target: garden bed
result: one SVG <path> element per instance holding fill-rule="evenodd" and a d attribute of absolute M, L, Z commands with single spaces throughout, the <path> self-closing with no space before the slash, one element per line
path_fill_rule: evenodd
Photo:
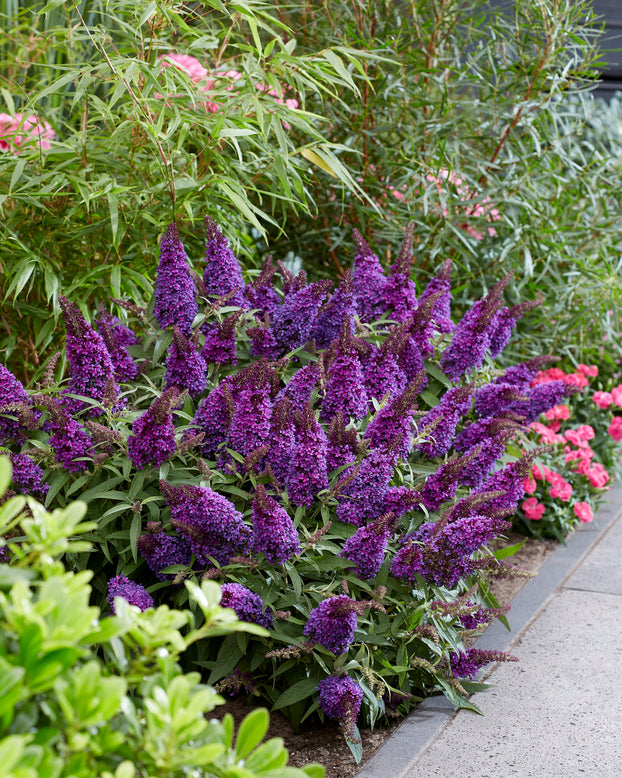
<path fill-rule="evenodd" d="M 356 765 L 340 730 L 334 722 L 316 723 L 301 727 L 300 732 L 294 732 L 288 720 L 277 711 L 271 714 L 269 736 L 283 738 L 290 755 L 289 764 L 299 766 L 312 762 L 322 763 L 326 768 L 326 778 L 352 778 L 360 768 L 385 741 L 401 723 L 401 718 L 383 728 L 376 728 L 372 731 L 367 727 L 362 727 L 363 755 L 361 765 Z M 540 541 L 534 538 L 527 538 L 522 548 L 510 558 L 511 562 L 522 570 L 536 574 L 540 567 L 560 544 L 554 540 Z M 492 583 L 493 593 L 501 605 L 509 604 L 526 582 L 527 578 L 495 579 Z M 229 711 L 238 724 L 249 711 L 249 703 L 238 699 L 229 701 L 214 713 L 221 715 Z M 493 548 L 517 544 L 523 537 L 516 533 L 508 533 L 505 540 L 500 539 L 489 545 Z"/>

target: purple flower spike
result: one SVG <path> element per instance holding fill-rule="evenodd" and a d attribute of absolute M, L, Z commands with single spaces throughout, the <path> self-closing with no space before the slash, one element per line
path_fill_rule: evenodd
<path fill-rule="evenodd" d="M 332 675 L 318 682 L 319 700 L 320 706 L 325 714 L 330 718 L 339 720 L 347 737 L 351 740 L 355 740 L 355 728 L 363 696 L 363 691 L 359 684 L 347 676 L 336 676 Z"/>
<path fill-rule="evenodd" d="M 414 426 L 413 418 L 417 405 L 417 400 L 425 373 L 422 370 L 418 380 L 411 382 L 401 394 L 391 399 L 380 409 L 367 426 L 364 437 L 369 440 L 372 447 L 386 446 L 397 437 L 399 439 L 398 452 L 400 456 L 405 456 L 410 449 L 413 426 Z"/>
<path fill-rule="evenodd" d="M 197 428 L 192 434 L 203 433 L 203 438 L 199 447 L 202 455 L 211 458 L 215 458 L 220 447 L 226 442 L 235 408 L 230 386 L 227 382 L 223 382 L 217 386 L 200 402 L 192 422 Z"/>
<path fill-rule="evenodd" d="M 474 411 L 480 418 L 498 417 L 505 413 L 514 413 L 524 418 L 528 412 L 529 400 L 524 391 L 511 384 L 495 382 L 481 387 L 474 394 Z"/>
<path fill-rule="evenodd" d="M 396 262 L 391 269 L 384 288 L 385 307 L 392 310 L 391 316 L 399 322 L 406 321 L 417 308 L 416 286 L 411 279 L 411 272 L 410 268 L 413 244 L 414 223 L 410 223 L 407 228 L 405 237 Z"/>
<path fill-rule="evenodd" d="M 64 406 L 57 400 L 51 397 L 39 396 L 36 401 L 49 411 L 50 418 L 47 424 L 51 434 L 49 442 L 51 447 L 54 452 L 56 461 L 69 472 L 75 472 L 88 469 L 88 460 L 92 460 L 94 455 L 92 440 L 82 425 L 71 417 Z"/>
<path fill-rule="evenodd" d="M 356 428 L 346 428 L 341 412 L 338 412 L 331 421 L 327 434 L 328 443 L 327 454 L 327 467 L 329 473 L 337 468 L 355 462 L 358 449 L 358 440 Z"/>
<path fill-rule="evenodd" d="M 295 446 L 295 425 L 290 400 L 285 397 L 275 402 L 271 423 L 270 434 L 270 446 L 267 456 L 268 462 L 276 479 L 281 483 L 285 483 L 290 469 L 290 463 Z"/>
<path fill-rule="evenodd" d="M 10 457 L 13 469 L 12 474 L 12 480 L 14 487 L 19 493 L 26 494 L 32 494 L 41 498 L 47 494 L 49 488 L 48 484 L 43 482 L 43 471 L 30 457 L 24 454 L 11 453 Z"/>
<path fill-rule="evenodd" d="M 262 552 L 270 563 L 280 565 L 299 552 L 300 546 L 298 534 L 288 513 L 273 498 L 268 496 L 263 485 L 258 485 L 252 502 L 253 530 L 251 542 L 251 551 L 255 553 Z"/>
<path fill-rule="evenodd" d="M 282 352 L 288 352 L 302 346 L 310 339 L 312 328 L 322 302 L 332 285 L 331 281 L 325 280 L 312 283 L 299 290 L 293 289 L 285 298 L 282 305 L 274 312 L 273 321 L 273 332 Z"/>
<path fill-rule="evenodd" d="M 295 426 L 295 440 L 285 481 L 290 501 L 299 506 L 304 505 L 308 507 L 312 504 L 320 491 L 328 487 L 328 482 L 326 458 L 327 452 L 327 438 L 325 432 L 316 420 L 311 407 L 308 403 L 304 410 L 294 414 Z"/>
<path fill-rule="evenodd" d="M 408 380 L 406 374 L 398 364 L 397 357 L 391 350 L 391 345 L 386 342 L 372 353 L 365 362 L 364 369 L 364 380 L 369 402 L 369 410 L 373 411 L 372 398 L 379 400 L 387 396 L 391 398 L 401 394 L 407 386 Z"/>
<path fill-rule="evenodd" d="M 430 281 L 420 297 L 419 302 L 420 306 L 431 296 L 435 296 L 435 300 L 431 315 L 435 329 L 442 333 L 450 333 L 454 331 L 455 325 L 451 318 L 451 284 L 450 280 L 451 266 L 451 260 L 446 260 L 443 264 L 439 273 L 433 278 Z"/>
<path fill-rule="evenodd" d="M 220 323 L 208 325 L 204 328 L 205 336 L 205 341 L 202 352 L 202 357 L 206 363 L 227 364 L 237 364 L 236 339 L 236 326 L 240 316 L 239 312 L 228 316 Z"/>
<path fill-rule="evenodd" d="M 240 620 L 256 624 L 267 629 L 271 629 L 273 624 L 273 617 L 270 610 L 264 610 L 264 605 L 259 595 L 242 585 L 237 583 L 226 583 L 221 586 L 222 594 L 220 604 L 223 607 L 232 608 L 236 613 Z"/>
<path fill-rule="evenodd" d="M 160 488 L 171 511 L 171 523 L 183 537 L 189 541 L 192 551 L 201 565 L 208 565 L 212 556 L 221 565 L 227 564 L 232 556 L 245 552 L 248 547 L 250 531 L 243 522 L 241 514 L 235 509 L 234 505 L 221 495 L 208 488 L 191 485 L 172 486 L 161 480 Z"/>
<path fill-rule="evenodd" d="M 245 286 L 240 267 L 227 239 L 220 230 L 213 219 L 208 216 L 205 220 L 206 231 L 207 235 L 206 242 L 205 266 L 203 277 L 207 294 L 216 297 L 228 296 L 228 305 L 247 308 L 248 304 L 244 295 Z"/>
<path fill-rule="evenodd" d="M 70 377 L 69 387 L 62 392 L 85 396 L 102 403 L 109 398 L 117 398 L 119 391 L 114 379 L 114 367 L 109 353 L 102 338 L 86 321 L 76 305 L 61 295 L 59 299 L 66 330 L 66 351 Z M 67 398 L 65 403 L 70 412 L 82 410 L 86 405 L 81 401 Z M 89 412 L 95 414 L 99 412 L 96 407 Z"/>
<path fill-rule="evenodd" d="M 176 224 L 170 224 L 160 243 L 160 255 L 156 278 L 154 315 L 159 325 L 163 329 L 171 325 L 177 325 L 184 334 L 189 335 L 191 331 L 193 321 L 198 311 L 198 306 L 196 288 L 191 276 L 187 256 L 183 245 L 179 237 Z"/>
<path fill-rule="evenodd" d="M 415 444 L 414 448 L 430 459 L 442 456 L 447 453 L 452 444 L 458 422 L 470 409 L 472 402 L 472 387 L 450 389 L 443 396 L 439 404 L 430 410 L 420 421 L 418 427 L 419 434 L 426 434 L 430 439 L 421 443 Z"/>
<path fill-rule="evenodd" d="M 311 336 L 320 348 L 327 348 L 340 335 L 346 316 L 349 320 L 350 333 L 354 335 L 354 316 L 356 312 L 354 305 L 354 295 L 352 287 L 352 276 L 351 271 L 347 270 L 340 285 L 329 300 L 319 312 L 312 329 Z"/>
<path fill-rule="evenodd" d="M 501 662 L 518 661 L 517 657 L 501 651 L 470 648 L 458 653 L 452 652 L 449 656 L 449 664 L 453 675 L 457 678 L 467 678 L 474 679 L 477 675 L 479 669 L 493 662 Z"/>
<path fill-rule="evenodd" d="M 100 308 L 99 315 L 96 321 L 97 329 L 103 340 L 114 366 L 115 379 L 119 382 L 128 382 L 134 380 L 138 375 L 139 370 L 128 351 L 126 347 L 138 344 L 140 340 L 131 329 L 122 324 L 119 318 L 107 312 Z"/>
<path fill-rule="evenodd" d="M 387 282 L 383 269 L 378 258 L 372 251 L 358 230 L 354 229 L 353 234 L 357 250 L 354 260 L 352 276 L 352 285 L 354 296 L 354 305 L 360 319 L 365 322 L 371 321 L 385 313 L 386 309 L 384 293 Z"/>
<path fill-rule="evenodd" d="M 272 383 L 272 369 L 264 362 L 252 363 L 250 368 L 237 376 L 238 382 L 234 389 L 234 411 L 228 434 L 228 446 L 246 457 L 257 449 L 269 443 L 270 424 L 273 411 L 273 403 L 271 395 Z"/>
<path fill-rule="evenodd" d="M 21 439 L 21 431 L 23 427 L 21 419 L 22 414 L 16 409 L 21 406 L 25 412 L 31 407 L 31 400 L 19 379 L 0 362 L 0 445 L 8 441 Z M 8 418 L 8 416 L 16 416 L 16 419 Z"/>
<path fill-rule="evenodd" d="M 359 419 L 366 415 L 368 398 L 365 386 L 361 362 L 357 353 L 357 341 L 350 333 L 350 322 L 348 318 L 344 323 L 340 339 L 332 345 L 331 351 L 327 353 L 329 362 L 327 371 L 326 388 L 321 408 L 321 415 L 323 420 L 330 420 L 340 411 L 346 419 L 350 417 Z"/>
<path fill-rule="evenodd" d="M 362 579 L 371 579 L 377 574 L 384 560 L 386 549 L 391 531 L 391 524 L 394 518 L 393 514 L 388 513 L 366 526 L 359 528 L 354 535 L 347 539 L 339 556 L 355 562 L 354 573 Z"/>
<path fill-rule="evenodd" d="M 167 390 L 158 398 L 154 402 L 149 409 L 134 421 L 131 435 L 128 439 L 128 452 L 133 464 L 137 469 L 141 469 L 150 464 L 158 466 L 172 456 L 176 449 L 175 431 L 172 416 L 172 410 L 176 405 L 178 397 L 178 390 L 174 387 Z"/>
<path fill-rule="evenodd" d="M 290 398 L 292 410 L 303 410 L 306 405 L 310 400 L 312 391 L 316 388 L 319 381 L 319 369 L 317 365 L 311 364 L 303 367 L 299 369 L 285 386 L 279 392 L 276 398 L 276 402 L 285 397 Z"/>
<path fill-rule="evenodd" d="M 179 390 L 187 389 L 191 396 L 196 396 L 204 392 L 206 388 L 207 365 L 204 359 L 196 350 L 195 345 L 175 326 L 172 341 L 166 360 L 165 389 L 175 387 Z"/>
<path fill-rule="evenodd" d="M 157 579 L 161 581 L 174 578 L 176 573 L 163 574 L 159 571 L 173 565 L 189 566 L 191 559 L 191 550 L 187 539 L 168 535 L 162 531 L 156 531 L 138 537 L 138 548 L 151 571 L 155 574 Z"/>
<path fill-rule="evenodd" d="M 529 310 L 541 304 L 542 300 L 540 293 L 535 300 L 523 302 L 511 307 L 498 310 L 491 324 L 490 335 L 490 352 L 492 357 L 495 358 L 500 354 L 508 343 L 511 337 L 513 328 L 515 327 L 518 320 Z"/>
<path fill-rule="evenodd" d="M 304 628 L 304 635 L 337 655 L 344 653 L 352 643 L 357 625 L 357 603 L 346 595 L 337 595 L 323 601 L 311 611 Z"/>
<path fill-rule="evenodd" d="M 572 393 L 573 388 L 563 381 L 551 381 L 546 383 L 538 384 L 530 389 L 528 393 L 529 397 L 529 402 L 526 420 L 529 423 L 537 420 L 539 416 L 549 410 L 554 406 L 560 403 L 562 399 Z"/>
<path fill-rule="evenodd" d="M 128 603 L 138 607 L 142 612 L 155 605 L 152 598 L 143 586 L 130 580 L 124 576 L 120 575 L 113 578 L 108 582 L 107 593 L 107 601 L 113 614 L 116 614 L 114 602 L 115 598 L 119 597 L 127 601 Z"/>
<path fill-rule="evenodd" d="M 265 261 L 259 276 L 257 276 L 251 285 L 246 286 L 245 291 L 245 296 L 248 302 L 248 307 L 258 310 L 258 318 L 263 319 L 266 315 L 271 318 L 276 310 L 280 305 L 281 301 L 274 285 L 273 281 L 276 270 L 273 264 L 272 256 L 268 256 Z"/>
<path fill-rule="evenodd" d="M 337 516 L 342 521 L 360 526 L 368 519 L 375 519 L 382 513 L 386 496 L 395 465 L 397 442 L 392 445 L 371 450 L 358 467 L 351 471 L 345 470 L 340 482 L 335 487 L 336 491 L 341 491 L 340 498 L 340 503 L 337 508 Z M 340 490 L 340 483 L 346 483 L 344 488 Z"/>

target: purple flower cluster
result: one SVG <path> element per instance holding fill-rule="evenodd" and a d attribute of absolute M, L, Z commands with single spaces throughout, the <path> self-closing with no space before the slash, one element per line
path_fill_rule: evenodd
<path fill-rule="evenodd" d="M 417 300 L 415 283 L 411 280 L 411 262 L 413 243 L 414 223 L 410 223 L 407 228 L 404 240 L 395 264 L 390 268 L 390 272 L 385 282 L 383 293 L 384 302 L 391 312 L 391 316 L 399 322 L 406 321 L 417 308 Z"/>
<path fill-rule="evenodd" d="M 333 418 L 337 412 L 341 412 L 344 418 L 361 419 L 367 412 L 367 394 L 364 381 L 362 366 L 356 350 L 356 342 L 350 333 L 349 318 L 344 323 L 341 336 L 333 345 L 328 354 L 329 362 L 328 366 L 325 392 L 321 407 L 322 420 L 328 421 Z"/>
<path fill-rule="evenodd" d="M 199 449 L 204 457 L 215 458 L 221 445 L 225 443 L 234 413 L 234 402 L 229 383 L 223 382 L 218 385 L 200 402 L 192 422 L 198 432 L 202 433 L 203 437 Z"/>
<path fill-rule="evenodd" d="M 392 442 L 396 442 L 398 456 L 406 456 L 411 447 L 414 414 L 417 407 L 417 400 L 421 385 L 422 374 L 419 378 L 410 383 L 402 393 L 388 401 L 371 420 L 366 429 L 364 438 L 369 440 L 371 446 L 376 448 L 389 446 Z"/>
<path fill-rule="evenodd" d="M 92 461 L 94 455 L 92 441 L 84 427 L 69 415 L 65 408 L 52 399 L 45 404 L 50 413 L 48 428 L 51 433 L 49 443 L 55 455 L 56 462 L 69 472 L 75 472 L 88 469 L 88 461 Z"/>
<path fill-rule="evenodd" d="M 386 397 L 393 398 L 402 393 L 408 384 L 408 377 L 398 362 L 398 355 L 391 350 L 392 343 L 387 339 L 380 348 L 372 348 L 369 355 L 364 364 L 364 372 L 365 388 L 368 399 L 368 410 L 373 411 L 372 397 L 378 400 Z"/>
<path fill-rule="evenodd" d="M 311 336 L 315 341 L 317 346 L 321 348 L 328 348 L 339 336 L 344 322 L 348 321 L 349 334 L 354 334 L 354 316 L 356 312 L 354 305 L 354 295 L 352 287 L 352 275 L 349 269 L 344 275 L 342 282 L 325 305 L 320 310 L 313 325 Z"/>
<path fill-rule="evenodd" d="M 237 381 L 232 383 L 232 394 L 234 402 L 234 409 L 228 432 L 227 442 L 229 447 L 246 457 L 251 453 L 268 442 L 273 409 L 272 390 L 272 369 L 264 362 L 257 362 L 252 365 L 250 369 L 242 373 L 238 374 Z"/>
<path fill-rule="evenodd" d="M 293 289 L 285 298 L 281 306 L 273 312 L 273 332 L 281 351 L 285 353 L 304 345 L 310 339 L 314 321 L 317 316 L 322 302 L 332 285 L 332 281 L 324 280 L 307 285 L 300 289 Z"/>
<path fill-rule="evenodd" d="M 141 469 L 150 464 L 158 466 L 168 459 L 175 453 L 176 447 L 175 430 L 172 417 L 172 410 L 178 400 L 178 390 L 174 387 L 165 391 L 160 397 L 155 400 L 150 408 L 134 421 L 131 434 L 128 439 L 128 452 L 133 464 L 137 469 Z"/>
<path fill-rule="evenodd" d="M 355 462 L 358 449 L 358 438 L 356 428 L 347 428 L 340 411 L 332 419 L 327 432 L 327 469 L 329 473 L 338 468 Z"/>
<path fill-rule="evenodd" d="M 70 377 L 69 386 L 63 392 L 84 396 L 101 403 L 109 398 L 115 400 L 118 396 L 118 388 L 114 380 L 114 366 L 103 339 L 86 321 L 76 305 L 60 295 L 59 299 L 66 330 L 66 351 Z M 81 410 L 86 406 L 82 401 L 67 398 L 65 405 L 72 412 Z M 92 408 L 90 413 L 99 414 L 98 408 Z"/>
<path fill-rule="evenodd" d="M 491 383 L 476 390 L 474 397 L 474 410 L 478 417 L 485 418 L 493 416 L 497 417 L 503 414 L 511 413 L 523 418 L 525 417 L 529 403 L 529 398 L 525 395 L 524 391 L 509 383 Z"/>
<path fill-rule="evenodd" d="M 386 309 L 384 293 L 387 282 L 383 269 L 377 256 L 373 252 L 356 228 L 353 233 L 357 249 L 357 253 L 354 258 L 352 276 L 352 284 L 355 308 L 361 320 L 365 322 L 369 322 L 384 314 Z"/>
<path fill-rule="evenodd" d="M 328 487 L 327 458 L 327 439 L 326 434 L 315 418 L 311 405 L 308 403 L 304 410 L 294 414 L 294 441 L 285 477 L 285 484 L 287 488 L 290 501 L 299 506 L 304 505 L 309 507 L 317 497 L 318 493 Z"/>
<path fill-rule="evenodd" d="M 342 723 L 345 734 L 351 741 L 354 737 L 355 727 L 359 713 L 363 695 L 363 690 L 354 680 L 347 676 L 338 676 L 332 675 L 318 682 L 319 700 L 320 706 L 325 714 L 330 718 L 338 720 Z"/>
<path fill-rule="evenodd" d="M 228 563 L 231 557 L 247 550 L 251 533 L 242 520 L 242 516 L 232 503 L 223 496 L 206 487 L 190 485 L 173 486 L 161 480 L 160 488 L 171 511 L 171 523 L 182 537 L 188 539 L 192 551 L 201 565 L 208 565 L 212 556 L 221 565 Z"/>
<path fill-rule="evenodd" d="M 490 513 L 495 512 L 497 516 L 507 516 L 517 511 L 519 500 L 524 496 L 523 480 L 528 476 L 531 460 L 527 456 L 521 459 L 510 463 L 504 467 L 494 472 L 482 483 L 475 489 L 475 494 L 492 494 L 486 503 L 487 509 Z"/>
<path fill-rule="evenodd" d="M 430 459 L 442 456 L 448 452 L 452 444 L 458 422 L 470 409 L 472 401 L 471 396 L 473 390 L 469 387 L 459 387 L 447 391 L 442 397 L 440 402 L 425 415 L 418 425 L 418 435 L 425 435 L 428 439 L 423 442 L 415 444 L 414 448 Z"/>
<path fill-rule="evenodd" d="M 357 603 L 346 595 L 336 595 L 320 602 L 316 608 L 312 609 L 304 628 L 304 635 L 337 655 L 344 653 L 352 643 L 357 625 Z"/>
<path fill-rule="evenodd" d="M 176 565 L 189 566 L 191 559 L 191 549 L 188 541 L 184 538 L 168 535 L 164 531 L 147 532 L 138 538 L 138 548 L 150 569 L 156 576 L 158 580 L 162 581 L 176 577 L 174 573 L 167 574 L 160 572 L 169 566 Z"/>
<path fill-rule="evenodd" d="M 187 389 L 191 396 L 196 396 L 203 393 L 206 388 L 207 365 L 203 357 L 197 351 L 193 343 L 183 334 L 179 328 L 175 326 L 173 334 L 173 339 L 166 359 L 165 390 L 175 387 L 179 390 Z"/>
<path fill-rule="evenodd" d="M 161 240 L 159 262 L 156 278 L 154 315 L 159 325 L 163 329 L 171 325 L 176 325 L 184 334 L 189 335 L 191 331 L 193 321 L 198 311 L 198 303 L 196 297 L 196 288 L 192 279 L 186 253 L 178 234 L 176 224 L 171 224 Z"/>
<path fill-rule="evenodd" d="M 363 579 L 371 579 L 377 574 L 385 558 L 385 553 L 391 532 L 391 525 L 394 518 L 393 514 L 388 513 L 374 521 L 370 524 L 359 528 L 354 535 L 347 539 L 339 556 L 355 562 L 354 573 Z"/>
<path fill-rule="evenodd" d="M 283 507 L 278 504 L 273 498 L 267 495 L 264 486 L 260 484 L 256 489 L 252 504 L 252 510 L 253 526 L 250 547 L 253 553 L 262 552 L 270 563 L 281 565 L 300 551 L 300 545 L 298 534 L 290 517 Z"/>
<path fill-rule="evenodd" d="M 20 380 L 0 362 L 0 445 L 10 440 L 18 439 L 21 435 L 22 424 L 19 418 L 21 414 L 15 410 L 22 405 L 26 409 L 31 407 L 30 399 Z"/>
<path fill-rule="evenodd" d="M 239 313 L 234 313 L 219 323 L 208 325 L 204 328 L 205 336 L 205 340 L 202 352 L 202 357 L 206 363 L 226 364 L 236 364 L 237 360 L 236 331 L 236 326 L 239 319 Z"/>
<path fill-rule="evenodd" d="M 109 580 L 107 588 L 107 601 L 113 614 L 116 613 L 114 601 L 117 596 L 127 601 L 128 603 L 137 607 L 142 611 L 154 606 L 153 598 L 148 593 L 144 587 L 122 575 L 119 575 Z"/>
<path fill-rule="evenodd" d="M 452 652 L 449 657 L 449 663 L 452 674 L 457 678 L 465 678 L 474 679 L 481 668 L 493 662 L 508 661 L 519 661 L 516 657 L 504 652 L 471 648 L 464 651 L 458 652 Z"/>
<path fill-rule="evenodd" d="M 128 351 L 128 346 L 136 345 L 141 341 L 133 331 L 124 325 L 119 318 L 105 311 L 101 308 L 96 322 L 97 330 L 102 338 L 114 367 L 114 377 L 119 382 L 130 382 L 137 378 L 139 369 Z"/>
<path fill-rule="evenodd" d="M 280 390 L 276 397 L 275 402 L 279 402 L 284 397 L 290 398 L 292 410 L 298 410 L 302 411 L 310 400 L 312 391 L 316 388 L 319 380 L 319 370 L 318 366 L 314 364 L 310 364 L 298 369 L 287 383 L 284 388 Z"/>
<path fill-rule="evenodd" d="M 43 482 L 43 470 L 30 457 L 25 454 L 10 453 L 10 457 L 12 465 L 12 479 L 13 485 L 18 492 L 24 494 L 32 494 L 41 498 L 45 496 L 49 489 L 48 484 Z"/>
<path fill-rule="evenodd" d="M 455 325 L 451 318 L 451 284 L 450 280 L 451 266 L 451 260 L 446 260 L 443 264 L 439 273 L 431 279 L 426 288 L 421 295 L 419 301 L 420 307 L 429 297 L 434 296 L 434 305 L 431 314 L 431 319 L 434 323 L 434 327 L 441 333 L 452 333 L 455 329 Z"/>
<path fill-rule="evenodd" d="M 245 285 L 242 276 L 240 267 L 227 239 L 220 230 L 213 219 L 209 216 L 205 218 L 206 234 L 206 241 L 205 266 L 203 274 L 203 279 L 207 295 L 220 298 L 226 297 L 228 305 L 238 306 L 245 309 L 248 305 L 244 295 Z"/>
<path fill-rule="evenodd" d="M 238 583 L 226 583 L 221 586 L 222 594 L 220 604 L 223 607 L 232 608 L 236 613 L 240 620 L 256 624 L 267 629 L 271 629 L 273 625 L 273 616 L 269 609 L 264 609 L 264 604 L 261 597 L 246 587 Z"/>
<path fill-rule="evenodd" d="M 509 342 L 514 328 L 518 320 L 529 310 L 542 303 L 542 296 L 539 294 L 535 300 L 523 302 L 511 307 L 504 307 L 499 309 L 496 313 L 492 321 L 489 335 L 490 341 L 490 353 L 492 358 L 496 358 L 503 350 Z"/>
<path fill-rule="evenodd" d="M 339 503 L 336 510 L 338 518 L 342 521 L 359 526 L 363 525 L 367 520 L 376 518 L 385 512 L 385 499 L 393 473 L 396 458 L 394 446 L 373 448 L 358 466 L 346 470 L 336 488 L 340 492 Z M 340 482 L 345 482 L 345 487 L 340 489 Z"/>

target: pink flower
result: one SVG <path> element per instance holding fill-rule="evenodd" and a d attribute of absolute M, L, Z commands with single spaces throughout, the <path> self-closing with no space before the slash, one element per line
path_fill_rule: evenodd
<path fill-rule="evenodd" d="M 622 417 L 618 416 L 614 416 L 608 428 L 608 432 L 611 437 L 617 442 L 622 441 Z"/>
<path fill-rule="evenodd" d="M 570 415 L 569 407 L 566 405 L 556 405 L 544 413 L 544 417 L 548 420 L 565 420 L 569 419 Z"/>
<path fill-rule="evenodd" d="M 532 494 L 536 491 L 537 485 L 536 480 L 530 476 L 522 481 L 523 488 L 526 494 Z"/>
<path fill-rule="evenodd" d="M 573 507 L 575 515 L 580 521 L 584 523 L 591 522 L 593 519 L 593 512 L 591 506 L 586 501 L 575 503 Z"/>
<path fill-rule="evenodd" d="M 561 428 L 561 421 L 559 420 L 555 420 L 553 421 L 552 421 L 547 425 L 550 431 L 554 433 L 558 433 Z"/>
<path fill-rule="evenodd" d="M 614 387 L 611 391 L 611 395 L 613 402 L 616 406 L 622 407 L 622 385 Z"/>
<path fill-rule="evenodd" d="M 579 372 L 567 374 L 565 378 L 563 379 L 567 384 L 581 388 L 588 386 L 589 382 L 583 373 Z"/>
<path fill-rule="evenodd" d="M 594 463 L 591 467 L 587 474 L 589 480 L 591 485 L 596 488 L 604 488 L 610 479 L 609 474 L 601 463 Z"/>
<path fill-rule="evenodd" d="M 186 73 L 192 81 L 198 83 L 207 79 L 208 75 L 207 69 L 202 65 L 198 59 L 190 55 L 170 53 L 165 55 L 161 58 L 162 67 L 169 67 L 172 65 L 178 69 Z"/>
<path fill-rule="evenodd" d="M 38 120 L 34 113 L 26 117 L 21 113 L 17 113 L 13 116 L 5 113 L 0 113 L 0 151 L 10 151 L 14 154 L 18 154 L 20 149 L 36 143 L 41 151 L 51 149 L 51 142 L 56 136 L 48 121 Z"/>
<path fill-rule="evenodd" d="M 584 364 L 579 364 L 578 369 L 586 376 L 591 377 L 595 377 L 599 375 L 598 367 L 594 365 L 589 366 Z"/>
<path fill-rule="evenodd" d="M 536 463 L 532 467 L 532 471 L 533 477 L 537 480 L 548 480 L 551 471 L 544 465 L 540 468 Z"/>
<path fill-rule="evenodd" d="M 522 503 L 522 508 L 527 519 L 534 520 L 538 520 L 542 518 L 545 510 L 545 505 L 538 502 L 537 498 L 531 497 Z"/>
<path fill-rule="evenodd" d="M 548 495 L 552 498 L 558 498 L 565 502 L 569 500 L 572 495 L 573 491 L 572 485 L 568 482 L 559 474 L 555 474 L 555 478 L 551 480 L 551 488 Z"/>
<path fill-rule="evenodd" d="M 614 402 L 613 397 L 609 392 L 598 391 L 594 393 L 592 400 L 601 409 L 606 409 Z"/>
<path fill-rule="evenodd" d="M 582 441 L 587 441 L 593 439 L 595 436 L 594 428 L 589 425 L 581 425 L 576 431 Z"/>

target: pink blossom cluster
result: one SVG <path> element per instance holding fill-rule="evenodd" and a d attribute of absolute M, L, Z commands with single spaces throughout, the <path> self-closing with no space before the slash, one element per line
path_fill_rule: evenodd
<path fill-rule="evenodd" d="M 611 406 L 622 407 L 622 384 L 613 388 L 610 392 L 604 391 L 599 391 L 595 392 L 592 398 L 596 406 L 603 410 L 608 410 Z M 614 415 L 608 427 L 608 433 L 614 441 L 618 442 L 622 441 L 622 416 L 618 416 Z"/>
<path fill-rule="evenodd" d="M 47 150 L 51 148 L 51 142 L 55 137 L 55 132 L 47 121 L 40 120 L 33 114 L 26 116 L 21 113 L 14 114 L 0 113 L 0 150 L 18 154 L 22 148 L 37 144 L 40 150 Z"/>
<path fill-rule="evenodd" d="M 215 89 L 219 80 L 227 82 L 226 90 L 230 92 L 235 89 L 235 83 L 241 79 L 243 74 L 235 69 L 218 69 L 210 73 L 201 63 L 198 59 L 190 55 L 184 54 L 168 53 L 161 58 L 161 67 L 166 68 L 172 66 L 185 73 L 197 86 L 199 91 L 207 95 Z M 255 86 L 257 90 L 274 98 L 276 103 L 296 110 L 299 106 L 299 102 L 294 98 L 285 98 L 285 92 L 282 88 L 280 92 L 275 88 L 267 86 L 259 81 Z M 218 113 L 223 106 L 219 103 L 209 99 L 200 103 L 209 113 Z M 283 123 L 285 129 L 291 129 L 290 125 Z"/>
<path fill-rule="evenodd" d="M 543 383 L 547 383 L 551 381 L 562 380 L 568 385 L 580 388 L 584 388 L 588 386 L 590 377 L 595 377 L 599 374 L 597 366 L 591 365 L 579 364 L 577 370 L 571 373 L 567 373 L 560 368 L 553 367 L 543 371 L 539 371 L 536 377 L 532 382 L 532 386 Z"/>

